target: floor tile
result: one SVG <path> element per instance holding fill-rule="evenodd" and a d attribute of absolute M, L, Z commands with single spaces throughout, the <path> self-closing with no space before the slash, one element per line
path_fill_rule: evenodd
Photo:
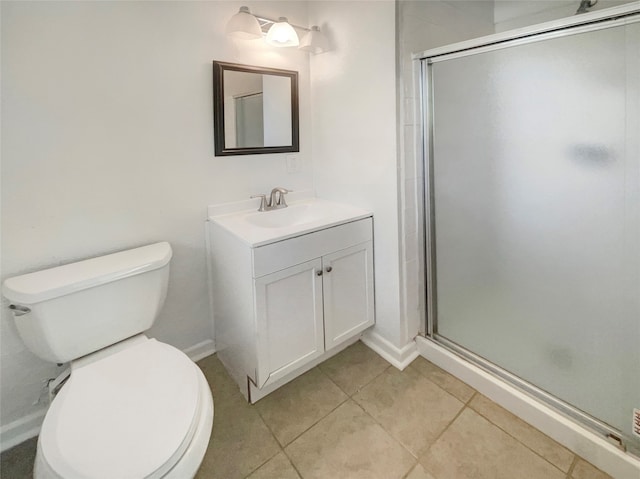
<path fill-rule="evenodd" d="M 304 479 L 340 479 L 398 479 L 403 478 L 415 462 L 415 458 L 399 444 L 353 401 L 348 400 L 284 449 Z"/>
<path fill-rule="evenodd" d="M 256 407 L 265 422 L 278 440 L 283 446 L 288 444 L 306 430 L 329 413 L 347 399 L 347 395 L 339 388 L 318 368 L 314 368 L 296 379 L 280 388 L 256 403 Z"/>
<path fill-rule="evenodd" d="M 420 460 L 421 464 L 435 477 L 440 479 L 564 479 L 566 475 L 561 471 L 471 409 L 467 407 Z"/>
<path fill-rule="evenodd" d="M 542 456 L 564 472 L 568 472 L 573 461 L 574 457 L 573 453 L 552 439 L 484 396 L 477 394 L 469 404 L 470 407 L 490 421 L 517 439 L 525 445 Z"/>
<path fill-rule="evenodd" d="M 416 370 L 460 400 L 466 403 L 473 395 L 475 390 L 468 385 L 424 358 L 419 356 L 411 363 L 410 367 Z"/>
<path fill-rule="evenodd" d="M 235 382 L 229 375 L 221 362 L 215 354 L 197 362 L 197 364 L 203 372 L 211 388 L 214 401 L 216 407 L 222 403 L 246 401 L 242 395 L 238 386 Z"/>
<path fill-rule="evenodd" d="M 339 387 L 349 395 L 353 394 L 389 367 L 389 363 L 360 341 L 358 341 L 340 353 L 324 362 L 319 366 Z"/>
<path fill-rule="evenodd" d="M 598 469 L 594 466 L 580 458 L 578 458 L 571 475 L 571 478 L 576 479 L 612 479 L 611 476 Z"/>
<path fill-rule="evenodd" d="M 439 388 L 429 376 L 434 369 L 420 369 L 419 363 L 401 372 L 386 366 L 376 374 L 376 367 L 367 370 L 366 360 L 375 361 L 377 356 L 360 345 L 349 348 L 340 359 L 351 373 L 342 375 L 343 386 L 352 391 L 360 390 L 350 399 L 318 368 L 258 402 L 266 412 L 248 404 L 215 355 L 198 362 L 212 388 L 215 400 L 215 414 L 212 438 L 197 479 L 300 479 L 326 478 L 437 479 L 564 479 L 566 475 L 552 464 L 566 470 L 566 455 L 571 453 L 478 393 L 455 420 L 442 432 L 463 404 L 443 389 L 452 384 L 448 378 Z M 2 453 L 0 459 L 2 479 L 31 479 L 36 449 L 37 437 Z M 325 416 L 286 446 L 286 455 L 258 412 L 270 417 L 275 429 L 281 428 L 282 434 L 296 434 L 292 423 L 306 424 Z M 613 479 L 578 457 L 570 479 Z M 353 373 L 356 384 L 364 384 L 353 371 L 362 368 L 362 377 L 370 377 L 365 387 L 347 388 Z M 341 373 L 338 363 L 324 368 L 340 382 Z M 415 452 L 429 446 L 417 465 L 415 458 L 401 443 Z"/>
<path fill-rule="evenodd" d="M 417 457 L 423 454 L 437 437 L 463 408 L 464 404 L 411 368 L 401 372 L 394 368 L 390 368 L 352 397 L 359 404 L 395 438 Z"/>
<path fill-rule="evenodd" d="M 256 409 L 247 403 L 238 392 L 236 402 L 214 401 L 215 410 L 212 436 L 202 464 L 196 478 L 203 479 L 232 479 L 245 477 L 280 451 L 278 443 L 260 417 Z"/>
<path fill-rule="evenodd" d="M 426 471 L 422 465 L 418 463 L 411 471 L 406 477 L 405 479 L 435 479 L 431 474 Z"/>
<path fill-rule="evenodd" d="M 299 479 L 300 477 L 284 453 L 281 452 L 258 469 L 246 479 Z"/>
<path fill-rule="evenodd" d="M 2 477 L 13 479 L 31 479 L 33 476 L 33 467 L 35 459 L 37 443 L 37 437 L 28 440 L 2 453 L 0 457 L 0 473 Z"/>

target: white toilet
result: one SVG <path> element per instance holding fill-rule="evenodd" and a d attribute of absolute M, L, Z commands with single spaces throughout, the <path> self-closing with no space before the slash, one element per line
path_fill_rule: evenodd
<path fill-rule="evenodd" d="M 210 438 L 213 419 L 213 402 L 210 389 L 200 369 L 182 351 L 141 334 L 152 325 L 165 300 L 172 252 L 170 244 L 163 242 L 7 279 L 3 286 L 3 295 L 11 301 L 19 334 L 29 349 L 43 359 L 58 363 L 71 362 L 71 376 L 50 405 L 39 436 L 34 474 L 34 478 L 90 478 L 119 479 L 161 478 L 174 479 L 192 478 L 200 466 Z"/>

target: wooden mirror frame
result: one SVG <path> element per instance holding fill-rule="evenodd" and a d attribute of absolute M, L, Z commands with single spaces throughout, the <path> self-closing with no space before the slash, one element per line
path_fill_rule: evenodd
<path fill-rule="evenodd" d="M 298 87 L 298 72 L 286 70 L 213 61 L 213 103 L 214 125 L 214 142 L 215 156 L 224 156 L 258 154 L 299 152 L 299 110 Z M 246 147 L 227 148 L 225 144 L 224 115 L 224 71 L 233 71 L 289 77 L 291 81 L 291 132 L 292 144 L 280 146 Z"/>

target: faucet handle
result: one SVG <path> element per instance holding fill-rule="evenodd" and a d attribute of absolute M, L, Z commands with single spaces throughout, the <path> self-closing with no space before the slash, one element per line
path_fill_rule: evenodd
<path fill-rule="evenodd" d="M 255 194 L 257 195 L 252 195 L 251 194 L 250 199 L 259 198 L 261 198 L 260 207 L 259 205 L 258 211 L 262 212 L 266 210 L 267 205 L 266 200 L 266 195 L 264 194 Z"/>
<path fill-rule="evenodd" d="M 277 187 L 273 189 L 272 193 L 272 195 L 274 191 L 279 193 L 277 197 L 276 205 L 274 206 L 278 206 L 283 208 L 288 206 L 286 203 L 285 197 L 284 195 L 293 191 L 282 187 Z"/>

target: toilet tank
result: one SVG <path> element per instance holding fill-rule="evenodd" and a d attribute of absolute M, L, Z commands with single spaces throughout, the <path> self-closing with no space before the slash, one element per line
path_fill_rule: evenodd
<path fill-rule="evenodd" d="M 172 250 L 168 242 L 154 244 L 52 268 L 7 279 L 3 285 L 2 293 L 12 304 L 16 326 L 23 341 L 32 352 L 43 359 L 58 363 L 66 362 L 88 354 L 140 333 L 150 328 L 163 304 L 166 296 Z"/>

